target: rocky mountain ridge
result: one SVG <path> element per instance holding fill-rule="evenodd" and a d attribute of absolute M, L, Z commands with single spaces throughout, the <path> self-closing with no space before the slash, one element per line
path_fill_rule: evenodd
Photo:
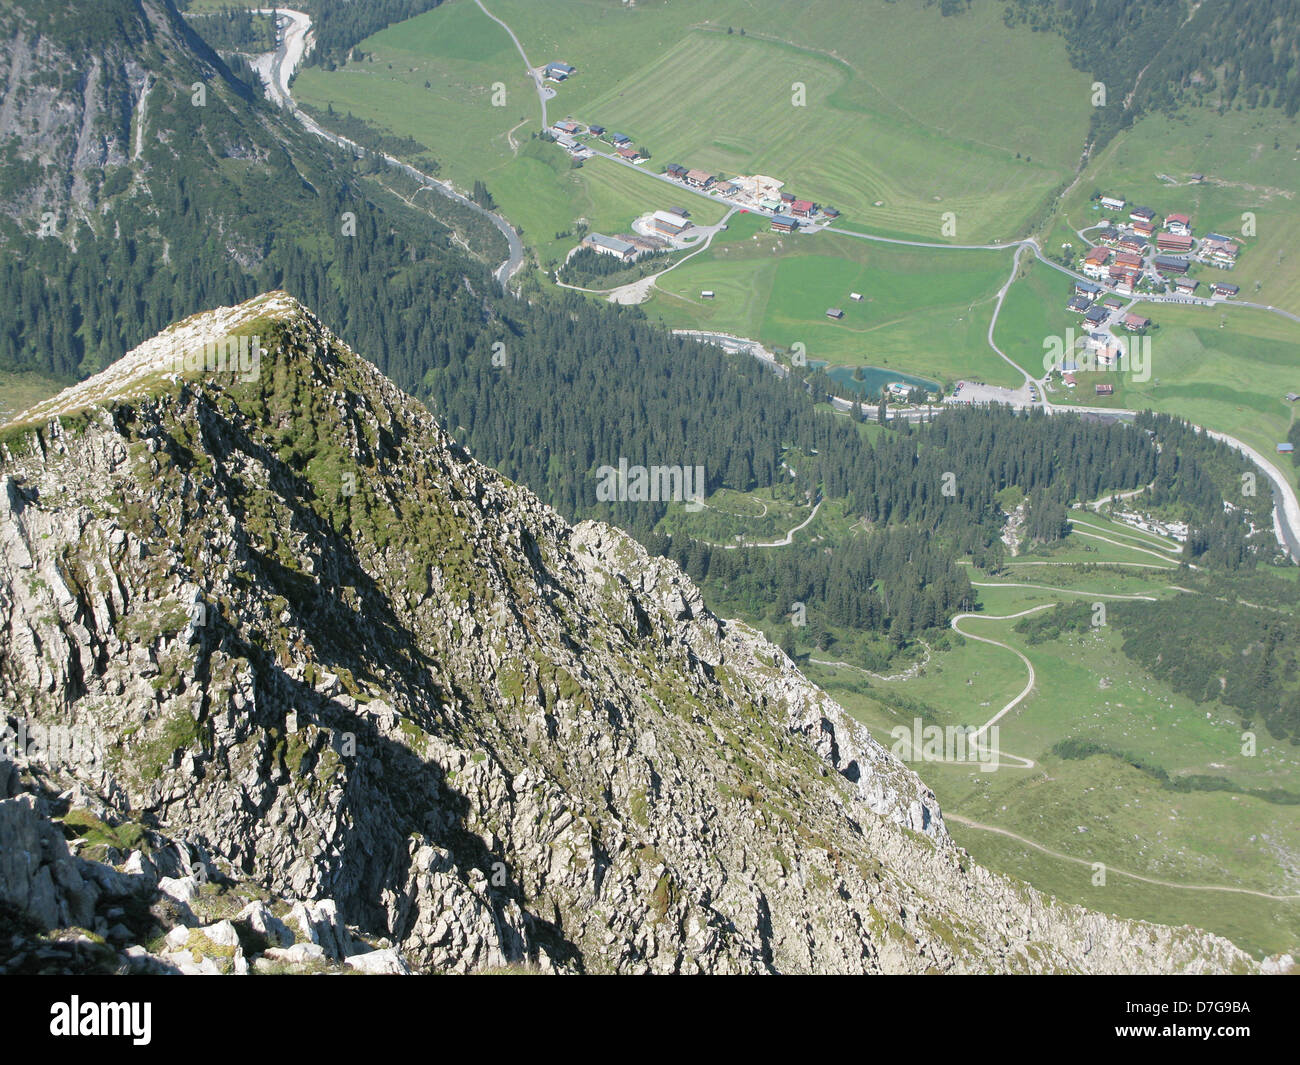
<path fill-rule="evenodd" d="M 477 463 L 428 414 L 282 292 L 182 321 L 104 371 L 0 428 L 0 698 L 12 733 L 39 737 L 0 776 L 0 951 L 19 972 L 57 965 L 190 971 L 478 971 L 504 966 L 563 972 L 1248 972 L 1260 966 L 1220 937 L 1093 914 L 978 867 L 949 837 L 932 793 L 754 629 L 712 616 L 688 577 L 614 528 L 590 521 L 572 528 L 530 493 Z M 242 342 L 258 359 L 231 372 L 192 356 Z"/>

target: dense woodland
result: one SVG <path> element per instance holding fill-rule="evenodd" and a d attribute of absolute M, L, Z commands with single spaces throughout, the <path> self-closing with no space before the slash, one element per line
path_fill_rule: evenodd
<path fill-rule="evenodd" d="M 273 15 L 254 14 L 251 10 L 232 7 L 215 11 L 187 14 L 191 24 L 207 43 L 219 51 L 237 51 L 252 54 L 264 53 L 275 49 L 277 42 L 277 33 Z"/>
<path fill-rule="evenodd" d="M 454 246 L 449 226 L 382 193 L 363 178 L 378 167 L 383 181 L 400 187 L 402 179 L 374 162 L 328 151 L 272 109 L 182 22 L 176 27 L 192 47 L 172 60 L 179 76 L 158 81 L 150 97 L 150 117 L 169 133 L 165 141 L 147 141 L 143 157 L 128 164 L 82 172 L 88 196 L 40 204 L 55 218 L 54 232 L 43 235 L 39 215 L 0 216 L 0 281 L 12 307 L 0 325 L 0 370 L 33 370 L 69 383 L 102 368 L 170 323 L 201 309 L 230 304 L 274 288 L 289 289 L 393 377 L 415 385 L 429 364 L 469 348 L 487 327 L 481 294 L 496 292 L 488 265 L 468 258 Z M 116 0 L 96 9 L 98 19 L 123 21 L 121 61 L 156 62 L 146 34 L 128 21 L 134 5 Z M 40 169 L 15 165 L 0 172 L 6 203 L 35 199 L 45 179 Z M 442 199 L 437 208 L 453 224 L 475 234 L 489 224 L 466 207 Z M 192 105 L 189 84 L 201 78 L 207 89 L 205 106 Z M 504 258 L 504 243 L 494 231 L 487 246 Z M 51 7 L 44 24 L 66 40 Z M 116 137 L 129 143 L 129 111 Z M 80 27 L 66 33 L 79 40 Z"/>
<path fill-rule="evenodd" d="M 689 539 L 652 534 L 644 539 L 648 549 L 674 559 L 718 601 L 749 618 L 781 619 L 801 603 L 805 608 L 799 622 L 806 627 L 808 642 L 821 651 L 832 645 L 830 627 L 842 630 L 888 631 L 896 646 L 924 630 L 945 625 L 953 613 L 974 608 L 975 598 L 966 571 L 944 547 L 916 528 L 901 526 L 854 536 L 829 551 L 822 545 L 796 544 L 778 551 L 753 548 L 729 550 Z"/>
<path fill-rule="evenodd" d="M 663 269 L 667 266 L 670 253 L 667 249 L 642 255 L 634 264 L 629 264 L 611 255 L 602 254 L 589 247 L 580 247 L 567 260 L 558 272 L 558 279 L 566 283 L 587 287 L 594 286 L 608 288 L 627 283 Z"/>
<path fill-rule="evenodd" d="M 297 6 L 311 16 L 318 46 L 305 62 L 331 69 L 344 62 L 350 49 L 367 37 L 388 26 L 423 13 L 439 5 L 441 0 L 331 0 L 301 0 Z"/>
<path fill-rule="evenodd" d="M 1238 711 L 1244 729 L 1263 725 L 1271 735 L 1300 744 L 1300 673 L 1297 669 L 1300 644 L 1300 586 L 1265 574 L 1232 578 L 1202 573 L 1180 575 L 1180 584 L 1189 591 L 1179 597 L 1151 602 L 1108 603 L 1106 620 L 1123 634 L 1123 652 L 1146 670 L 1197 703 L 1219 702 Z M 1089 629 L 1093 626 L 1092 604 L 1076 601 L 1021 620 L 1015 627 L 1032 645 Z"/>
<path fill-rule="evenodd" d="M 394 134 L 356 116 L 350 111 L 342 113 L 335 111 L 331 103 L 324 110 L 305 104 L 298 104 L 299 108 L 332 133 L 348 139 L 372 151 L 394 156 L 409 162 L 422 172 L 429 175 L 437 175 L 441 167 L 428 146 L 412 137 Z"/>
<path fill-rule="evenodd" d="M 1144 415 L 1135 426 L 996 410 L 954 409 L 928 425 L 893 424 L 871 443 L 850 419 L 816 412 L 813 400 L 824 398 L 825 376 L 777 378 L 756 360 L 672 336 L 635 309 L 614 307 L 571 293 L 508 297 L 491 277 L 489 264 L 468 258 L 429 215 L 365 190 L 366 163 L 329 151 L 258 101 L 247 85 L 220 66 L 207 107 L 192 107 L 184 94 L 159 88 L 150 109 L 174 134 L 140 162 L 105 172 L 90 205 L 69 205 L 56 235 L 39 237 L 34 224 L 0 224 L 0 278 L 13 307 L 0 330 L 0 369 L 31 369 L 68 381 L 89 375 L 178 318 L 278 287 L 290 291 L 402 387 L 419 396 L 478 457 L 528 486 L 568 517 L 608 519 L 683 562 L 711 594 L 761 613 L 804 601 L 817 624 L 886 632 L 896 640 L 940 624 L 971 600 L 969 584 L 953 563 L 963 557 L 995 569 L 1002 559 L 1000 494 L 1013 488 L 1028 499 L 1027 533 L 1042 544 L 1061 539 L 1070 503 L 1154 482 L 1152 504 L 1192 521 L 1192 554 L 1204 563 L 1232 569 L 1255 561 L 1245 522 L 1255 513 L 1238 488 L 1245 460 L 1171 419 Z M 643 465 L 703 466 L 707 491 L 798 485 L 842 504 L 866 531 L 839 544 L 778 552 L 722 551 L 657 532 L 668 504 L 596 501 L 597 468 L 620 460 Z M 125 18 L 132 5 L 114 1 L 102 16 Z"/>
<path fill-rule="evenodd" d="M 1197 702 L 1217 700 L 1239 711 L 1244 728 L 1263 724 L 1271 734 L 1300 743 L 1300 676 L 1297 672 L 1297 655 L 1300 651 L 1300 622 L 1294 613 L 1282 613 L 1243 603 L 1227 603 L 1208 595 L 1191 595 L 1152 603 L 1126 603 L 1112 618 L 1124 636 L 1124 652 L 1153 674 Z"/>

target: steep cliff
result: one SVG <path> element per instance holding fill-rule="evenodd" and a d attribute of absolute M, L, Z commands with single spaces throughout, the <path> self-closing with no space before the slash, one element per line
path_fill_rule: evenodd
<path fill-rule="evenodd" d="M 510 964 L 560 971 L 982 972 L 1254 970 L 1250 957 L 1210 934 L 1101 917 L 976 866 L 949 838 L 932 794 L 756 631 L 711 615 L 689 579 L 615 529 L 591 522 L 571 527 L 530 493 L 477 463 L 422 409 L 282 292 L 176 324 L 107 369 L 0 429 L 0 697 L 12 732 L 29 737 L 0 786 L 0 914 L 21 941 L 10 968 L 81 964 L 218 971 L 351 965 L 368 971 L 472 971 Z"/>

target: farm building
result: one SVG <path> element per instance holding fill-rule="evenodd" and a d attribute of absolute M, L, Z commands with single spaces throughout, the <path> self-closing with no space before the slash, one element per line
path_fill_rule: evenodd
<path fill-rule="evenodd" d="M 1287 392 L 1284 398 L 1289 402 L 1294 403 L 1300 400 L 1300 394 L 1293 392 Z"/>
<path fill-rule="evenodd" d="M 826 312 L 826 317 L 834 320 L 838 320 L 844 318 L 844 313 L 842 309 L 836 308 L 829 308 Z"/>
<path fill-rule="evenodd" d="M 1120 210 L 1125 206 L 1126 202 L 1122 197 L 1104 195 L 1099 200 L 1101 207 L 1111 210 Z"/>
<path fill-rule="evenodd" d="M 677 236 L 691 226 L 691 222 L 683 216 L 668 211 L 656 210 L 651 217 L 650 226 L 655 232 L 668 236 Z"/>
<path fill-rule="evenodd" d="M 1095 393 L 1099 396 L 1111 396 L 1114 392 L 1114 386 L 1111 384 L 1099 384 L 1095 386 Z"/>
<path fill-rule="evenodd" d="M 607 236 L 597 233 L 591 233 L 583 238 L 582 245 L 590 248 L 601 254 L 612 255 L 625 261 L 631 261 L 636 258 L 638 251 L 635 245 L 619 238 Z"/>
<path fill-rule="evenodd" d="M 1277 445 L 1277 453 L 1282 454 L 1290 454 L 1294 452 L 1294 444 L 1287 442 L 1282 442 Z"/>
<path fill-rule="evenodd" d="M 797 229 L 799 224 L 797 220 L 789 216 L 778 214 L 772 217 L 771 222 L 771 230 L 781 232 L 792 232 Z"/>
<path fill-rule="evenodd" d="M 547 79 L 559 82 L 565 80 L 576 72 L 576 68 L 566 63 L 557 61 L 547 64 L 544 72 Z"/>
<path fill-rule="evenodd" d="M 712 290 L 702 290 L 700 293 L 700 297 L 703 299 L 708 299 L 710 300 L 715 298 L 715 292 Z"/>
<path fill-rule="evenodd" d="M 854 292 L 850 292 L 850 299 L 856 302 L 861 302 L 864 296 L 860 293 Z"/>

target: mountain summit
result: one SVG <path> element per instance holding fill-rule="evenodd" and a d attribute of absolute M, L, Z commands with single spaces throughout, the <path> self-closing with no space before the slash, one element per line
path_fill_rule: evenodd
<path fill-rule="evenodd" d="M 370 971 L 473 971 L 508 965 L 586 972 L 1251 971 L 1257 964 L 1230 943 L 1204 933 L 1102 917 L 980 868 L 950 840 L 932 793 L 754 629 L 713 616 L 682 572 L 603 523 L 568 524 L 529 492 L 474 461 L 437 422 L 284 292 L 181 321 L 101 373 L 0 428 L 0 691 L 17 768 L 0 761 L 0 857 L 0 893 L 6 925 L 29 937 L 92 944 L 100 965 L 204 972 L 349 967 Z"/>

